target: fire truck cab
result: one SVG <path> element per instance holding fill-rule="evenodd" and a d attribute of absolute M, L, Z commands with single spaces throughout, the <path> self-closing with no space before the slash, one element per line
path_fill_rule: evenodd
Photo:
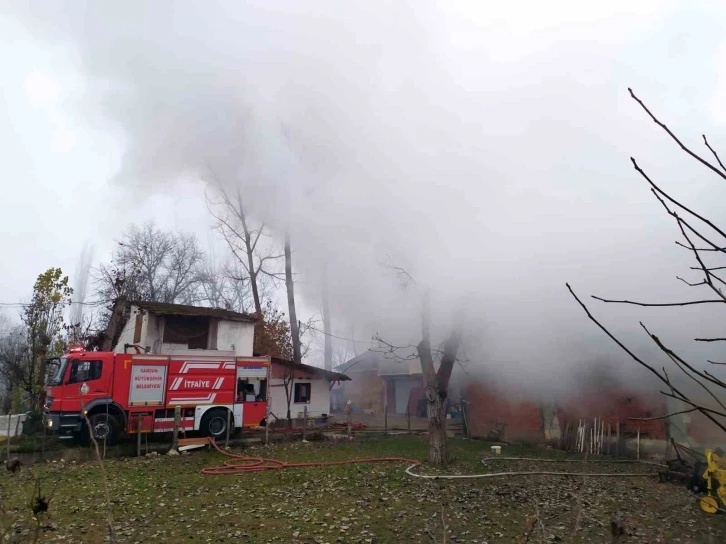
<path fill-rule="evenodd" d="M 49 379 L 47 384 L 44 421 L 47 429 L 65 437 L 78 436 L 90 430 L 96 439 L 114 443 L 123 433 L 150 432 L 169 432 L 173 429 L 176 406 L 181 408 L 180 430 L 199 432 L 207 436 L 220 437 L 226 434 L 229 420 L 231 429 L 264 426 L 266 422 L 269 393 L 270 357 L 240 357 L 233 354 L 160 354 L 87 351 L 77 348 L 62 356 L 49 361 Z"/>

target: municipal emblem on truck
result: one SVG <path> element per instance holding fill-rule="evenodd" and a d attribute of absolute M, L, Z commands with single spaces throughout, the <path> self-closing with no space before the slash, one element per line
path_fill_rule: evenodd
<path fill-rule="evenodd" d="M 85 395 L 89 393 L 89 386 L 85 382 L 81 385 L 80 390 L 81 395 Z"/>

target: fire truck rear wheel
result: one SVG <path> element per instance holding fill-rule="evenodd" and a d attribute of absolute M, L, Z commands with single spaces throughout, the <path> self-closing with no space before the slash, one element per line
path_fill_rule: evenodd
<path fill-rule="evenodd" d="M 89 419 L 91 426 L 90 430 L 93 434 L 94 438 L 99 442 L 105 440 L 107 444 L 114 444 L 118 437 L 120 426 L 116 418 L 110 414 L 102 413 L 92 415 Z"/>
<path fill-rule="evenodd" d="M 201 430 L 204 435 L 215 439 L 222 437 L 226 434 L 227 418 L 227 409 L 212 409 L 205 413 L 202 419 L 201 426 Z"/>

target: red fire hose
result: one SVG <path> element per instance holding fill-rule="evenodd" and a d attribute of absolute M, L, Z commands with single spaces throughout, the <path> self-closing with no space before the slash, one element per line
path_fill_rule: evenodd
<path fill-rule="evenodd" d="M 410 464 L 412 468 L 420 465 L 421 461 L 405 458 L 396 457 L 384 458 L 364 458 L 339 461 L 296 463 L 289 463 L 274 459 L 251 457 L 229 453 L 219 448 L 215 441 L 210 440 L 211 445 L 221 454 L 234 460 L 226 461 L 223 465 L 212 467 L 203 468 L 201 472 L 207 475 L 230 475 L 269 470 L 277 470 L 293 468 L 314 467 L 369 463 L 392 462 L 404 462 Z"/>

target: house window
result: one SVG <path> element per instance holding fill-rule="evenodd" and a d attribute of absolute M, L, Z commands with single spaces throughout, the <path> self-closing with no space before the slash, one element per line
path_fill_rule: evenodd
<path fill-rule="evenodd" d="M 187 349 L 208 349 L 209 337 L 210 321 L 208 317 L 191 316 L 171 316 L 166 316 L 163 334 L 163 342 L 167 344 L 179 344 L 187 346 Z"/>
<path fill-rule="evenodd" d="M 294 383 L 294 403 L 310 403 L 311 387 L 311 383 Z"/>
<path fill-rule="evenodd" d="M 79 383 L 101 379 L 102 369 L 102 361 L 73 360 L 71 367 L 70 376 L 67 383 Z"/>

